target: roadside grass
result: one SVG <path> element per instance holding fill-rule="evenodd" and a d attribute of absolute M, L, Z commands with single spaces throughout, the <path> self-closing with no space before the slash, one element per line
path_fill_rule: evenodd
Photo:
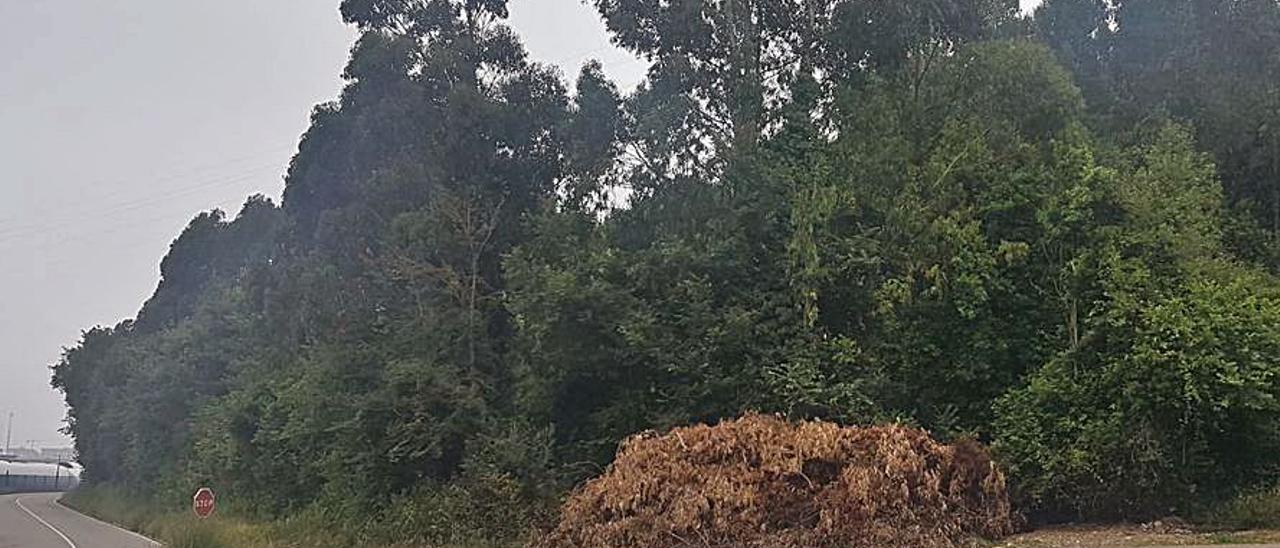
<path fill-rule="evenodd" d="M 63 495 L 58 501 L 64 505 L 85 514 L 147 536 L 152 514 L 149 508 L 139 505 L 121 490 L 106 488 L 83 488 Z"/>
<path fill-rule="evenodd" d="M 388 522 L 379 527 L 369 527 L 367 523 L 354 527 L 334 527 L 334 518 L 317 511 L 304 511 L 292 517 L 278 521 L 264 522 L 241 518 L 233 511 L 222 511 L 207 519 L 196 518 L 187 509 L 164 508 L 119 488 L 107 487 L 88 487 L 67 494 L 60 501 L 67 506 L 96 518 L 136 532 L 162 543 L 166 548 L 515 548 L 524 545 L 521 541 L 501 542 L 481 540 L 460 540 L 444 544 L 392 543 L 376 539 L 392 538 L 405 532 L 398 527 L 403 523 Z"/>
<path fill-rule="evenodd" d="M 1028 532 L 988 544 L 987 548 L 1046 548 L 1079 547 L 1120 548 L 1222 545 L 1244 545 L 1274 543 L 1280 542 L 1280 531 L 1255 530 L 1243 531 L 1210 531 L 1166 533 L 1144 531 L 1140 526 L 1133 524 L 1076 524 L 1048 527 Z"/>
<path fill-rule="evenodd" d="M 1261 490 L 1239 496 L 1207 512 L 1200 521 L 1209 527 L 1217 529 L 1235 530 L 1280 529 L 1280 485 L 1269 489 Z"/>
<path fill-rule="evenodd" d="M 1280 532 L 1274 531 L 1242 531 L 1240 532 L 1222 532 L 1210 534 L 1205 541 L 1206 544 L 1231 545 L 1245 545 L 1271 543 L 1280 542 Z"/>
<path fill-rule="evenodd" d="M 514 548 L 522 542 L 497 543 L 479 540 L 462 540 L 436 545 L 409 543 L 393 544 L 371 538 L 390 538 L 421 526 L 410 518 L 387 519 L 378 527 L 343 528 L 334 526 L 335 518 L 318 511 L 305 511 L 285 520 L 264 522 L 239 517 L 234 510 L 223 511 L 206 520 L 196 518 L 186 509 L 164 508 L 119 488 L 89 487 L 68 494 L 61 499 L 64 504 L 79 511 L 155 539 L 170 548 Z M 1204 512 L 1195 520 L 1197 532 L 1181 535 L 1161 535 L 1145 533 L 1136 526 L 1075 526 L 1035 531 L 990 544 L 1003 547 L 1034 548 L 1061 546 L 1142 546 L 1188 544 L 1237 545 L 1280 542 L 1280 486 L 1243 495 Z M 401 513 L 413 514 L 426 506 L 403 500 Z M 444 521 L 460 520 L 461 516 L 449 512 Z"/>
<path fill-rule="evenodd" d="M 172 548 L 337 548 L 354 546 L 348 538 L 312 524 L 287 522 L 277 523 L 258 523 L 228 515 L 217 515 L 203 520 L 192 516 L 189 512 L 163 508 L 120 489 L 108 487 L 89 487 L 69 493 L 61 499 L 62 503 L 80 512 L 142 534 Z"/>
<path fill-rule="evenodd" d="M 1153 531 L 1137 524 L 1069 524 L 1039 528 L 992 544 L 1001 548 L 1050 548 L 1067 546 L 1130 547 L 1153 546 L 1280 544 L 1280 486 L 1247 493 L 1195 513 L 1192 517 L 1190 530 L 1179 532 L 1165 532 Z"/>

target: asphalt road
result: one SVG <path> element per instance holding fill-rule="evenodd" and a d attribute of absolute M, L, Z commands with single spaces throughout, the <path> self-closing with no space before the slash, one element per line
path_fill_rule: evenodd
<path fill-rule="evenodd" d="M 59 494 L 0 495 L 0 548 L 154 548 L 161 545 L 135 534 L 82 515 L 57 503 Z"/>

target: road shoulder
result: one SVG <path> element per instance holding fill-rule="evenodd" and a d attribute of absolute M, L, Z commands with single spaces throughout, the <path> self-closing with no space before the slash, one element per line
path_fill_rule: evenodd
<path fill-rule="evenodd" d="M 162 545 L 142 535 L 92 517 L 59 503 L 60 494 L 34 494 L 17 497 L 16 501 L 44 524 L 58 533 L 71 546 L 77 548 L 154 548 Z"/>

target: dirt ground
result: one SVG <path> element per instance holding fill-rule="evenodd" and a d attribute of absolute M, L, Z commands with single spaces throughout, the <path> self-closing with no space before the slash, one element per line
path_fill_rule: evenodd
<path fill-rule="evenodd" d="M 1280 531 L 1196 532 L 1177 526 L 1162 526 L 1158 521 L 1156 525 L 1106 526 L 1092 526 L 1078 525 L 1047 528 L 1015 536 L 995 545 L 1002 548 L 1110 547 L 1150 547 L 1238 545 L 1242 544 L 1266 546 L 1280 548 Z"/>

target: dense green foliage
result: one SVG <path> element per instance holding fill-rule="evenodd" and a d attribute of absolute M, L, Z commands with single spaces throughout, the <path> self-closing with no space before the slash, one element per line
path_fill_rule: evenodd
<path fill-rule="evenodd" d="M 197 483 L 213 484 L 239 508 L 267 517 L 319 512 L 347 523 L 377 521 L 404 536 L 438 542 L 518 536 L 544 519 L 559 493 L 607 464 L 619 439 L 634 432 L 761 411 L 858 423 L 894 420 L 918 423 L 943 436 L 975 436 L 994 443 L 1026 511 L 1049 517 L 1135 517 L 1193 506 L 1273 483 L 1280 468 L 1280 198 L 1280 5 L 1273 0 L 1050 0 L 1031 18 L 1018 19 L 1015 2 L 1000 0 L 750 0 L 594 1 L 616 42 L 649 60 L 648 79 L 625 94 L 589 63 L 571 90 L 556 71 L 529 61 L 505 19 L 505 0 L 345 0 L 341 14 L 360 29 L 340 99 L 317 108 L 290 170 L 282 205 L 255 196 L 234 220 L 215 212 L 195 218 L 161 265 L 163 281 L 133 322 L 90 330 L 53 370 L 70 406 L 69 425 L 90 479 L 180 502 Z"/>

